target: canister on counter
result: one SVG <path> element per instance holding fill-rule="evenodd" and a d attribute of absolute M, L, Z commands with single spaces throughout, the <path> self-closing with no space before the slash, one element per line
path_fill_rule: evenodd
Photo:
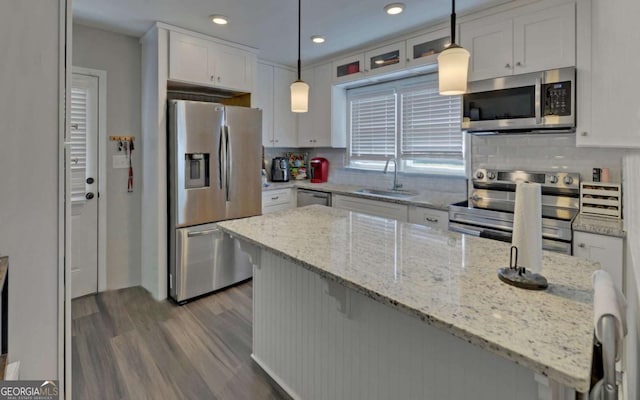
<path fill-rule="evenodd" d="M 601 173 L 601 182 L 605 183 L 609 183 L 611 180 L 609 168 L 602 168 Z"/>
<path fill-rule="evenodd" d="M 595 182 L 600 182 L 601 178 L 601 168 L 593 168 L 592 181 Z"/>

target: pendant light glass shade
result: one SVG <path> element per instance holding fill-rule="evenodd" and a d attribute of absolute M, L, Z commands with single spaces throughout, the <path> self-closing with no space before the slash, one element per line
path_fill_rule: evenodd
<path fill-rule="evenodd" d="M 290 85 L 291 95 L 291 111 L 297 113 L 303 113 L 308 112 L 308 106 L 309 86 L 305 81 L 298 80 Z"/>
<path fill-rule="evenodd" d="M 308 105 L 309 85 L 301 80 L 301 0 L 298 0 L 298 49 L 297 72 L 297 80 L 290 85 L 291 95 L 291 111 L 295 113 L 304 113 L 308 112 Z"/>
<path fill-rule="evenodd" d="M 440 95 L 459 95 L 465 93 L 467 89 L 467 83 L 470 54 L 467 50 L 456 44 L 455 38 L 456 30 L 455 31 L 456 23 L 455 0 L 452 0 L 451 27 L 451 45 L 441 52 L 438 57 L 439 85 L 439 91 Z"/>
<path fill-rule="evenodd" d="M 439 78 L 439 93 L 442 95 L 457 95 L 464 94 L 467 90 L 468 68 L 469 64 L 470 54 L 467 50 L 454 44 L 447 48 L 438 56 Z"/>

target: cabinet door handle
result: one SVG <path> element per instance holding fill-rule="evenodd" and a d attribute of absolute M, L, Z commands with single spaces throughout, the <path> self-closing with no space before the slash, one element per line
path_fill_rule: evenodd
<path fill-rule="evenodd" d="M 579 246 L 577 247 L 581 248 L 585 248 L 587 246 L 583 243 L 581 243 L 577 245 Z"/>
<path fill-rule="evenodd" d="M 510 63 L 507 63 L 505 66 L 505 68 L 510 69 L 512 68 Z"/>
<path fill-rule="evenodd" d="M 271 200 L 278 200 L 279 198 L 279 196 L 274 196 L 276 197 L 271 197 Z"/>
<path fill-rule="evenodd" d="M 582 137 L 587 136 L 588 136 L 588 132 L 584 131 L 582 133 L 581 131 L 581 136 L 584 136 Z"/>
<path fill-rule="evenodd" d="M 425 221 L 433 223 L 438 223 L 438 219 L 436 218 L 429 217 L 425 217 Z"/>
<path fill-rule="evenodd" d="M 212 75 L 210 78 L 211 81 L 214 81 L 215 79 L 216 78 Z"/>
<path fill-rule="evenodd" d="M 221 77 L 219 75 L 217 78 L 218 83 L 219 82 L 221 81 Z"/>
<path fill-rule="evenodd" d="M 524 65 L 520 62 L 518 62 L 517 61 L 516 66 L 521 67 Z"/>

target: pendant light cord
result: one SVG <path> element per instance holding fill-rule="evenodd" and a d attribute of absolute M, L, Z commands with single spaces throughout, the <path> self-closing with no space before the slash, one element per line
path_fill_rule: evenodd
<path fill-rule="evenodd" d="M 297 78 L 299 82 L 301 79 L 301 0 L 297 0 L 299 1 L 298 16 L 298 58 L 297 62 L 298 70 L 298 76 Z"/>
<path fill-rule="evenodd" d="M 451 43 L 452 45 L 456 43 L 455 39 L 456 21 L 455 4 L 455 0 L 452 0 L 452 4 L 451 23 Z"/>

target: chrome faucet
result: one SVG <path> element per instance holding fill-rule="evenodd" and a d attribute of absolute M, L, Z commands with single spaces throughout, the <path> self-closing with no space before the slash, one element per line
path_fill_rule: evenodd
<path fill-rule="evenodd" d="M 395 157 L 391 157 L 389 158 L 388 158 L 385 165 L 384 172 L 386 174 L 388 170 L 388 168 L 390 161 L 394 161 L 394 178 L 392 190 L 397 190 L 401 188 L 402 188 L 402 184 L 399 184 L 397 178 L 398 169 L 398 165 L 397 161 Z"/>

